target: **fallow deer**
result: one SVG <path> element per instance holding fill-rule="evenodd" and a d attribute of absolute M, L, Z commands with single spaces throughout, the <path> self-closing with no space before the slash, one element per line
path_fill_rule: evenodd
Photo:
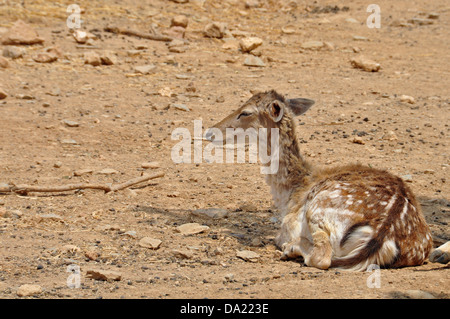
<path fill-rule="evenodd" d="M 383 268 L 421 265 L 429 255 L 433 244 L 431 233 L 422 213 L 421 208 L 410 188 L 399 178 L 386 171 L 358 165 L 346 165 L 328 169 L 320 169 L 311 165 L 301 156 L 296 134 L 296 125 L 293 118 L 304 113 L 313 105 L 314 101 L 302 98 L 287 99 L 273 90 L 256 94 L 235 111 L 212 127 L 220 130 L 225 137 L 227 128 L 257 129 L 267 127 L 267 152 L 279 151 L 279 164 L 277 173 L 266 175 L 274 201 L 282 215 L 281 229 L 275 240 L 276 245 L 282 250 L 283 259 L 303 257 L 305 265 L 321 269 L 336 268 L 360 271 L 366 270 L 369 265 L 376 264 Z M 272 149 L 270 134 L 272 128 L 278 129 L 279 139 L 278 150 Z M 206 132 L 206 139 L 214 140 L 213 129 Z"/>

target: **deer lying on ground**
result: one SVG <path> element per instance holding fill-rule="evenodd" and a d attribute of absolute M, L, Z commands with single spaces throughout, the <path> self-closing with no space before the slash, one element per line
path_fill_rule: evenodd
<path fill-rule="evenodd" d="M 429 255 L 433 244 L 431 233 L 422 213 L 421 208 L 412 192 L 403 180 L 385 171 L 358 165 L 347 165 L 329 169 L 321 169 L 314 167 L 302 158 L 296 135 L 296 127 L 294 117 L 303 114 L 315 103 L 311 100 L 301 98 L 288 100 L 273 90 L 267 92 L 255 94 L 243 106 L 212 127 L 221 131 L 224 137 L 227 128 L 257 129 L 267 128 L 267 153 L 279 151 L 279 164 L 277 173 L 267 175 L 267 181 L 270 186 L 274 201 L 282 216 L 281 230 L 275 240 L 276 244 L 282 251 L 284 259 L 302 257 L 306 265 L 321 269 L 336 268 L 364 271 L 370 264 L 376 264 L 382 267 L 399 267 L 421 265 Z M 279 138 L 278 150 L 274 150 L 271 144 L 270 132 L 272 128 L 278 129 Z M 436 260 L 449 255 L 450 245 L 435 256 Z M 206 132 L 206 139 L 213 140 L 213 129 Z"/>

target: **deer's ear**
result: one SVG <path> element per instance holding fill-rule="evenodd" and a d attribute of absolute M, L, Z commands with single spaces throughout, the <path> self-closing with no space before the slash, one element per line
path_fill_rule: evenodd
<path fill-rule="evenodd" d="M 294 99 L 288 99 L 286 100 L 287 104 L 296 117 L 306 112 L 315 102 L 315 101 L 309 99 L 303 98 L 296 98 Z"/>
<path fill-rule="evenodd" d="M 277 100 L 275 100 L 269 104 L 268 109 L 268 113 L 274 122 L 279 122 L 282 118 L 284 114 L 284 103 L 281 102 Z"/>

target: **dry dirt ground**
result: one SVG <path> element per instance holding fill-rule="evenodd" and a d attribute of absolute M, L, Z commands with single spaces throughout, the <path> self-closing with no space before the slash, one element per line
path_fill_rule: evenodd
<path fill-rule="evenodd" d="M 380 270 L 380 288 L 369 288 L 372 273 L 358 273 L 308 268 L 299 261 L 281 261 L 273 242 L 280 221 L 272 208 L 269 190 L 257 164 L 221 164 L 211 163 L 175 164 L 171 158 L 172 147 L 179 141 L 170 139 L 174 128 L 184 127 L 193 132 L 193 120 L 202 119 L 206 129 L 247 100 L 256 91 L 274 89 L 288 96 L 313 98 L 317 104 L 297 121 L 303 156 L 316 165 L 328 166 L 357 162 L 385 169 L 406 179 L 420 200 L 437 246 L 450 239 L 449 167 L 450 7 L 448 1 L 377 1 L 381 9 L 381 27 L 371 29 L 366 26 L 368 1 L 246 1 L 257 6 L 248 8 L 242 0 L 192 0 L 184 4 L 171 1 L 6 1 L 0 1 L 1 32 L 6 32 L 18 18 L 30 24 L 46 41 L 41 45 L 23 45 L 24 56 L 16 59 L 7 58 L 8 68 L 0 68 L 1 89 L 8 96 L 0 101 L 0 183 L 22 183 L 45 186 L 85 182 L 120 183 L 145 173 L 164 172 L 166 176 L 115 193 L 87 190 L 54 193 L 0 194 L 0 298 L 18 298 L 19 287 L 25 284 L 39 285 L 42 291 L 30 298 L 394 298 L 427 297 L 448 298 L 450 294 L 449 265 L 428 263 L 418 267 Z M 189 22 L 185 32 L 186 45 L 170 53 L 167 43 L 105 32 L 104 26 L 113 25 L 147 31 L 169 32 L 171 18 L 183 13 Z M 77 44 L 66 25 L 68 5 L 75 2 L 81 6 L 82 29 L 97 35 L 91 46 Z M 260 37 L 264 43 L 255 50 L 266 66 L 259 67 L 244 66 L 245 54 L 239 51 L 238 40 L 248 36 Z M 114 65 L 85 65 L 85 52 L 98 52 L 111 51 L 116 59 Z M 367 72 L 353 67 L 349 61 L 360 54 L 381 64 L 379 72 Z M 63 54 L 53 63 L 36 63 L 32 55 L 56 45 Z M 223 39 L 204 37 L 203 28 L 213 21 L 226 23 L 228 31 Z M 196 216 L 192 212 L 201 208 L 226 208 L 228 216 L 217 219 Z M 177 232 L 177 226 L 191 222 L 210 227 L 205 231 L 191 236 Z M 87 270 L 116 271 L 121 277 L 119 281 L 90 279 Z M 144 248 L 139 243 L 144 236 L 162 240 L 159 249 Z M 75 278 L 70 269 L 79 266 L 80 288 L 69 288 L 66 280 Z M 251 250 L 260 256 L 253 262 L 236 257 L 240 250 Z M 135 66 L 156 65 L 149 75 L 136 73 Z M 301 47 L 309 41 L 323 41 L 323 47 L 313 50 Z M 77 177 L 74 172 L 85 169 L 92 172 Z M 433 18 L 423 24 L 411 18 Z M 402 99 L 402 95 L 414 97 L 414 104 Z M 178 110 L 174 104 L 184 104 L 189 111 Z M 153 168 L 142 168 L 145 162 L 153 162 Z M 113 169 L 112 174 L 100 174 L 103 169 Z"/>

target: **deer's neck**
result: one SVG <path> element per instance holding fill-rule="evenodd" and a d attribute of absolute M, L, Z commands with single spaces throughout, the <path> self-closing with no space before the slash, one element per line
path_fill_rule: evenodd
<path fill-rule="evenodd" d="M 266 174 L 266 180 L 270 187 L 275 206 L 277 207 L 283 217 L 287 212 L 289 199 L 293 191 L 305 187 L 311 174 L 311 166 L 301 157 L 299 144 L 296 137 L 295 122 L 289 117 L 283 119 L 278 128 L 279 139 L 278 140 L 278 147 L 273 142 L 272 138 L 268 139 L 268 152 L 273 155 L 278 151 L 278 169 L 272 174 Z"/>

